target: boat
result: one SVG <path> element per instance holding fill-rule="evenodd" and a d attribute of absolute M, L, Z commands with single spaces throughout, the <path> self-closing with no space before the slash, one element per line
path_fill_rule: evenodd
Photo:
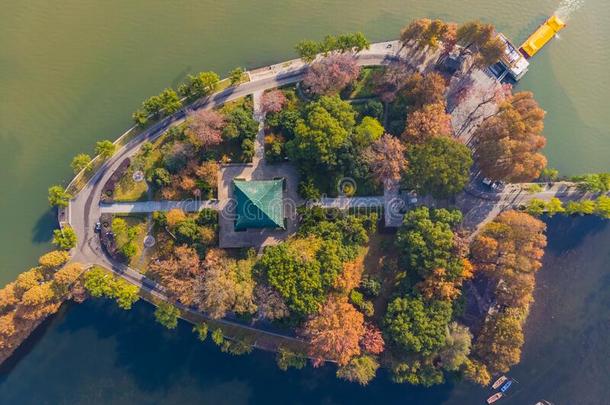
<path fill-rule="evenodd" d="M 508 380 L 501 388 L 500 390 L 503 394 L 504 393 L 510 388 L 512 384 L 512 380 Z"/>
<path fill-rule="evenodd" d="M 487 404 L 491 404 L 495 402 L 501 398 L 503 397 L 503 393 L 499 392 L 493 395 L 488 398 L 487 399 Z"/>
<path fill-rule="evenodd" d="M 538 401 L 535 405 L 553 405 L 550 401 L 544 400 L 540 400 L 542 401 Z"/>
<path fill-rule="evenodd" d="M 521 46 L 519 50 L 525 58 L 531 58 L 541 49 L 560 31 L 566 26 L 566 23 L 557 16 L 553 15 L 542 24 L 538 28 Z"/>
<path fill-rule="evenodd" d="M 492 389 L 498 389 L 507 379 L 508 378 L 504 375 L 503 375 L 495 381 L 492 386 Z"/>

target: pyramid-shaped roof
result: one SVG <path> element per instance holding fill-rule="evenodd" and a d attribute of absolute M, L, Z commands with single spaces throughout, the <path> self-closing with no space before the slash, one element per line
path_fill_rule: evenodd
<path fill-rule="evenodd" d="M 244 230 L 250 228 L 284 228 L 283 195 L 283 180 L 257 180 L 249 181 L 233 179 L 234 193 L 234 197 L 237 203 L 237 216 L 235 222 L 234 230 Z"/>

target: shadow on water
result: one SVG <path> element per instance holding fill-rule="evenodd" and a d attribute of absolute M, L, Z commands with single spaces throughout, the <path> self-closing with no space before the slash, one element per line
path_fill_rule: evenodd
<path fill-rule="evenodd" d="M 52 229 L 57 228 L 57 212 L 54 208 L 49 208 L 39 217 L 34 226 L 32 230 L 32 242 L 38 244 L 45 243 L 49 243 L 52 238 Z"/>
<path fill-rule="evenodd" d="M 574 218 L 568 218 L 558 215 L 551 218 L 547 218 L 545 222 L 547 223 L 548 235 L 547 253 L 556 253 L 571 250 L 576 248 L 583 242 L 586 237 L 594 235 L 603 230 L 607 226 L 608 222 L 592 215 Z"/>

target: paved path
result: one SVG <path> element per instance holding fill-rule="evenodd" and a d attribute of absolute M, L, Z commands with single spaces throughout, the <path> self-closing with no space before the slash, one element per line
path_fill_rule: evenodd
<path fill-rule="evenodd" d="M 384 196 L 371 196 L 369 197 L 349 197 L 327 198 L 323 198 L 314 204 L 326 209 L 333 208 L 343 209 L 364 208 L 380 208 L 384 206 Z"/>
<path fill-rule="evenodd" d="M 169 211 L 173 209 L 180 209 L 186 212 L 198 212 L 204 209 L 208 209 L 219 210 L 219 204 L 218 200 L 205 200 L 201 201 L 193 200 L 185 200 L 183 201 L 154 201 L 132 202 L 123 202 L 107 204 L 100 204 L 100 213 L 120 214 L 135 213 L 149 213 L 157 211 Z"/>

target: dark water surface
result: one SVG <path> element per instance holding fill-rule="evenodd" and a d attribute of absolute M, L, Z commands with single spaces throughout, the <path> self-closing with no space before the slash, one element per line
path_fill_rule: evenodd
<path fill-rule="evenodd" d="M 158 404 L 374 404 L 481 404 L 488 394 L 485 390 L 465 383 L 452 383 L 428 389 L 392 384 L 384 372 L 366 388 L 336 380 L 333 367 L 284 372 L 277 369 L 272 354 L 256 351 L 250 355 L 237 357 L 221 353 L 211 342 L 198 342 L 187 324 L 181 322 L 176 331 L 168 331 L 154 322 L 151 305 L 139 303 L 130 311 L 121 311 L 111 301 L 92 300 L 80 305 L 69 305 L 39 332 L 0 374 L 0 404 Z M 610 291 L 610 225 L 595 218 L 568 219 L 558 218 L 551 220 L 548 235 L 550 242 L 543 269 L 539 272 L 535 303 L 527 325 L 523 361 L 510 374 L 520 382 L 503 404 L 533 404 L 542 397 L 556 404 L 608 404 L 601 399 L 610 395 L 608 384 L 610 349 L 609 341 Z"/>

